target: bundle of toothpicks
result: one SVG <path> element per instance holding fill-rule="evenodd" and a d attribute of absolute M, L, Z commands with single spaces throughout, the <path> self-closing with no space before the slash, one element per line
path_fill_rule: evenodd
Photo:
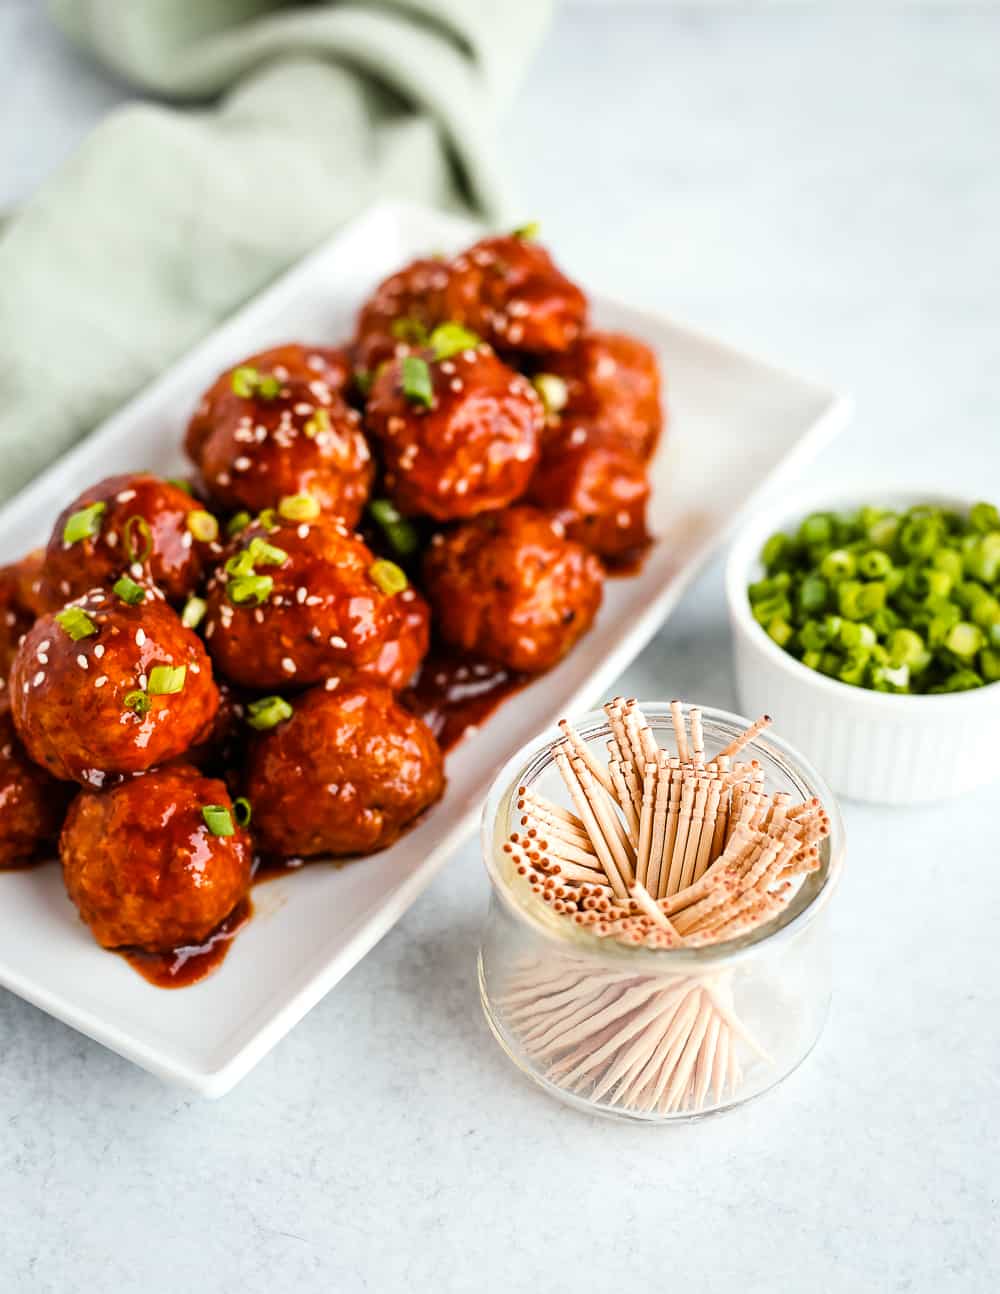
<path fill-rule="evenodd" d="M 594 935 L 652 949 L 691 948 L 733 939 L 774 918 L 789 901 L 805 874 L 819 867 L 819 845 L 830 824 L 817 799 L 795 804 L 787 793 L 766 791 L 760 761 L 738 757 L 771 722 L 764 716 L 706 761 L 700 710 L 671 703 L 675 751 L 662 750 L 635 700 L 615 699 L 605 707 L 611 734 L 604 763 L 565 720 L 553 752 L 572 810 L 519 787 L 516 803 L 520 825 L 504 845 L 518 873 L 553 912 Z M 499 1003 L 507 1031 L 548 1081 L 593 1101 L 647 1116 L 699 1111 L 737 1095 L 743 1082 L 742 1051 L 768 1063 L 771 1059 L 736 1014 L 731 971 L 682 967 L 600 963 L 569 946 L 526 958 L 514 967 Z"/>

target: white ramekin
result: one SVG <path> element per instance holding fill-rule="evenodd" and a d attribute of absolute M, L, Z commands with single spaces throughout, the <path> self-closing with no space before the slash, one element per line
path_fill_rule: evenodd
<path fill-rule="evenodd" d="M 965 512 L 974 501 L 942 496 L 932 490 L 888 493 L 868 492 L 862 483 L 851 496 L 808 493 L 779 508 L 765 509 L 742 530 L 731 549 L 726 570 L 726 589 L 733 635 L 737 686 L 743 714 L 771 714 L 782 737 L 806 756 L 841 796 L 892 805 L 929 802 L 962 794 L 1000 777 L 1000 682 L 967 692 L 937 695 L 901 695 L 882 693 L 842 683 L 810 669 L 779 647 L 752 617 L 747 586 L 764 575 L 759 555 L 766 539 L 774 532 L 795 530 L 803 518 L 815 511 L 851 512 L 867 504 L 901 510 L 925 502 Z"/>

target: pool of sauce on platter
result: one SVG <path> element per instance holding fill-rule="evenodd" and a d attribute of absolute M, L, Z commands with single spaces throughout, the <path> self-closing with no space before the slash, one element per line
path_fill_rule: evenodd
<path fill-rule="evenodd" d="M 121 954 L 131 967 L 150 983 L 160 988 L 173 989 L 186 987 L 203 979 L 217 969 L 224 959 L 235 936 L 250 919 L 253 909 L 251 900 L 247 896 L 208 937 L 202 944 L 180 947 L 165 953 L 155 953 L 139 950 L 122 950 Z"/>
<path fill-rule="evenodd" d="M 505 699 L 525 686 L 530 677 L 490 663 L 463 656 L 457 657 L 435 647 L 425 661 L 415 682 L 403 692 L 400 699 L 407 709 L 421 717 L 435 735 L 443 752 L 447 753 L 468 733 L 482 724 Z"/>

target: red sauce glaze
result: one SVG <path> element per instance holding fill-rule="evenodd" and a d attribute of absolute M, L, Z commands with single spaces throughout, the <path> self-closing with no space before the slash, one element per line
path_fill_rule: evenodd
<path fill-rule="evenodd" d="M 199 945 L 180 947 L 165 953 L 154 953 L 138 950 L 120 950 L 120 954 L 128 964 L 150 983 L 164 989 L 184 988 L 202 980 L 215 971 L 225 958 L 235 936 L 251 918 L 253 911 L 251 899 L 247 898 L 240 902 L 230 915 Z"/>
<path fill-rule="evenodd" d="M 400 697 L 401 702 L 412 712 L 422 718 L 434 734 L 443 752 L 447 752 L 460 742 L 469 730 L 482 724 L 506 698 L 514 694 L 530 681 L 530 677 L 491 663 L 452 653 L 444 648 L 433 648 L 423 665 L 416 680 Z"/>

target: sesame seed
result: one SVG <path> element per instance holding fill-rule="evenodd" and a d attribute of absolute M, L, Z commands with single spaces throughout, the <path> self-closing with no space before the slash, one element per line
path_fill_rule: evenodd
<path fill-rule="evenodd" d="M 183 533 L 181 537 L 181 544 L 183 548 L 187 550 L 191 548 L 193 543 L 193 536 L 191 532 L 186 530 Z"/>
<path fill-rule="evenodd" d="M 325 682 L 324 686 L 326 690 L 334 691 L 339 685 L 340 681 L 339 677 L 329 677 Z"/>
<path fill-rule="evenodd" d="M 144 573 L 143 567 L 140 562 L 133 562 L 130 568 L 130 574 L 136 579 L 141 579 Z"/>
<path fill-rule="evenodd" d="M 48 651 L 51 645 L 51 640 L 46 639 L 39 644 L 37 649 L 39 654 L 43 653 Z M 13 619 L 8 622 L 13 624 Z"/>
<path fill-rule="evenodd" d="M 303 586 L 299 586 L 296 591 L 296 599 L 299 604 L 303 604 L 305 602 L 307 595 L 307 589 Z"/>
<path fill-rule="evenodd" d="M 213 634 L 215 629 L 215 625 L 214 621 L 210 621 L 206 627 L 205 634 L 205 638 L 207 639 L 211 638 Z"/>
<path fill-rule="evenodd" d="M 218 473 L 217 482 L 218 484 L 224 487 L 228 486 L 231 482 L 231 478 L 229 474 L 225 472 Z"/>
<path fill-rule="evenodd" d="M 142 673 L 139 677 L 139 687 L 141 690 L 145 690 L 147 686 L 148 681 L 146 673 Z"/>
<path fill-rule="evenodd" d="M 241 456 L 236 458 L 233 465 L 235 470 L 240 472 L 247 471 L 251 465 L 251 460 L 245 456 Z"/>
<path fill-rule="evenodd" d="M 303 523 L 298 526 L 297 531 L 298 537 L 303 539 L 307 538 L 310 532 L 309 524 Z"/>
<path fill-rule="evenodd" d="M 102 658 L 105 652 L 105 647 L 101 644 L 97 644 L 94 649 L 94 654 L 95 658 L 100 659 Z"/>
<path fill-rule="evenodd" d="M 76 660 L 80 668 L 85 670 L 89 668 L 89 663 L 86 656 L 82 653 L 77 656 Z"/>
<path fill-rule="evenodd" d="M 282 658 L 281 666 L 284 671 L 290 674 L 294 674 L 296 671 L 296 666 L 294 661 L 288 657 Z"/>
<path fill-rule="evenodd" d="M 334 634 L 329 637 L 329 644 L 336 649 L 341 650 L 346 649 L 347 645 L 346 641 L 343 637 Z"/>
<path fill-rule="evenodd" d="M 45 675 L 43 670 L 39 670 L 35 675 L 32 681 L 34 687 L 38 687 L 44 680 Z"/>
<path fill-rule="evenodd" d="M 116 532 L 110 531 L 105 537 L 105 543 L 110 548 L 116 548 L 118 541 L 118 536 Z"/>
<path fill-rule="evenodd" d="M 457 378 L 453 378 L 449 385 L 452 392 L 459 393 L 464 389 L 464 385 L 461 379 Z"/>
<path fill-rule="evenodd" d="M 145 644 L 146 638 L 145 632 L 141 627 L 136 630 L 135 637 L 135 641 L 137 646 L 141 647 Z"/>
<path fill-rule="evenodd" d="M 125 503 L 136 497 L 136 491 L 131 489 L 126 489 L 116 495 L 116 501 L 120 503 Z"/>
<path fill-rule="evenodd" d="M 101 688 L 108 682 L 107 676 L 102 675 L 95 678 L 94 685 L 97 690 Z"/>
<path fill-rule="evenodd" d="M 630 517 L 628 511 L 622 510 L 617 513 L 616 520 L 617 525 L 621 528 L 627 528 L 630 522 Z"/>
<path fill-rule="evenodd" d="M 264 614 L 261 608 L 257 608 L 254 611 L 253 616 L 254 622 L 261 625 L 264 621 Z"/>

